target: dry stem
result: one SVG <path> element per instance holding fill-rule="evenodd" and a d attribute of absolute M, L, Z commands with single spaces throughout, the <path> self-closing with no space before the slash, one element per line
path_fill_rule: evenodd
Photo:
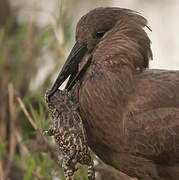
<path fill-rule="evenodd" d="M 0 162 L 0 180 L 6 180 L 4 178 L 4 174 L 3 167 L 1 161 Z"/>
<path fill-rule="evenodd" d="M 36 131 L 37 129 L 37 127 L 30 115 L 27 110 L 23 102 L 22 102 L 21 98 L 18 97 L 17 99 L 21 108 L 29 121 L 32 126 Z"/>
<path fill-rule="evenodd" d="M 10 120 L 10 129 L 9 133 L 10 131 L 9 142 L 9 159 L 6 170 L 5 170 L 4 174 L 4 178 L 8 177 L 8 175 L 10 171 L 12 163 L 15 153 L 16 141 L 15 134 L 16 128 L 15 124 L 16 118 L 15 108 L 14 101 L 14 89 L 12 84 L 10 84 L 12 83 L 8 84 L 9 100 L 9 104 Z"/>
<path fill-rule="evenodd" d="M 16 144 L 15 133 L 16 129 L 15 131 L 16 126 L 15 128 L 16 115 L 15 111 L 14 98 L 14 92 L 13 85 L 11 84 L 8 85 L 9 97 L 9 103 L 10 119 L 10 147 L 9 156 L 9 160 L 12 161 L 15 154 L 15 148 Z"/>

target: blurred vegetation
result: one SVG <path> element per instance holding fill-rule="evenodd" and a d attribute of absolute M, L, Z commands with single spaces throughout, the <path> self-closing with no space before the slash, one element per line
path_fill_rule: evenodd
<path fill-rule="evenodd" d="M 47 26 L 40 30 L 35 23 L 19 24 L 15 16 L 11 13 L 8 1 L 1 0 L 0 3 L 0 90 L 1 94 L 0 103 L 0 179 L 4 180 L 13 179 L 22 179 L 26 180 L 37 179 L 53 179 L 55 176 L 64 179 L 62 171 L 52 159 L 54 159 L 47 153 L 43 155 L 44 147 L 42 135 L 42 129 L 47 129 L 50 122 L 47 115 L 47 109 L 43 99 L 44 92 L 50 85 L 51 78 L 54 72 L 45 73 L 43 82 L 39 82 L 40 86 L 33 87 L 33 82 L 37 75 L 40 68 L 46 63 L 44 58 L 44 53 L 52 55 L 53 62 L 47 62 L 50 63 L 54 63 L 54 67 L 59 67 L 59 60 L 63 58 L 64 40 L 64 36 L 66 36 L 65 43 L 70 39 L 69 30 L 70 22 L 64 20 L 61 24 L 52 17 L 52 24 Z M 46 143 L 52 144 L 50 137 Z M 62 36 L 60 40 L 57 36 Z M 63 32 L 67 32 L 64 35 Z"/>
<path fill-rule="evenodd" d="M 20 180 L 22 179 L 27 180 L 46 179 L 50 180 L 56 177 L 64 180 L 63 170 L 57 165 L 56 150 L 50 137 L 44 138 L 42 134 L 42 130 L 47 130 L 51 122 L 48 117 L 47 108 L 43 98 L 45 91 L 51 85 L 51 81 L 55 72 L 59 71 L 59 66 L 64 58 L 64 51 L 71 39 L 72 24 L 71 19 L 67 14 L 68 8 L 60 8 L 59 19 L 51 18 L 51 23 L 41 29 L 33 21 L 26 23 L 19 23 L 16 17 L 12 11 L 7 0 L 0 0 L 0 180 Z M 75 175 L 78 180 L 87 180 L 87 167 L 83 166 L 82 168 L 81 166 Z M 102 168 L 97 166 L 101 175 L 101 179 L 111 179 L 103 173 L 104 169 L 108 169 L 106 172 L 111 175 L 114 170 L 110 171 L 106 166 Z M 38 78 L 38 74 L 41 69 L 44 74 L 43 80 L 39 81 Z M 53 64 L 53 68 L 47 72 L 42 69 L 51 64 Z M 69 8 L 73 8 L 73 5 L 78 2 L 74 0 L 73 2 L 71 1 Z M 116 178 L 112 177 L 112 179 L 118 179 L 118 172 L 115 173 Z M 93 155 L 94 159 L 97 161 L 96 156 Z M 50 58 L 51 63 L 46 56 Z M 66 4 L 69 5 L 69 0 Z"/>

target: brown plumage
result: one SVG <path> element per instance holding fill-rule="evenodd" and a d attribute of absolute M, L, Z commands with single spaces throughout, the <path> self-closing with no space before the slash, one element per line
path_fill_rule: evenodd
<path fill-rule="evenodd" d="M 174 71 L 147 69 L 149 61 L 152 57 L 149 38 L 143 28 L 147 26 L 147 20 L 134 11 L 118 8 L 98 8 L 91 11 L 81 18 L 77 25 L 76 34 L 76 39 L 78 47 L 73 49 L 52 89 L 51 94 L 53 94 L 66 78 L 70 75 L 70 78 L 65 88 L 74 92 L 74 100 L 78 102 L 80 107 L 80 113 L 84 123 L 91 149 L 105 162 L 109 164 L 132 177 L 136 177 L 140 180 L 174 180 L 179 179 L 179 71 Z M 82 52 L 80 56 L 79 50 Z"/>

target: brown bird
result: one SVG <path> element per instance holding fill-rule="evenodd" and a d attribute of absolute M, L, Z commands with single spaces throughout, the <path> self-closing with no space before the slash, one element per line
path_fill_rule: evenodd
<path fill-rule="evenodd" d="M 112 7 L 94 9 L 82 17 L 77 25 L 76 32 L 76 43 L 51 90 L 50 98 L 69 75 L 70 77 L 65 89 L 74 92 L 74 99 L 79 103 L 80 109 L 80 114 L 83 120 L 87 133 L 89 144 L 92 150 L 106 163 L 114 167 L 132 177 L 136 177 L 140 180 L 179 180 L 179 71 L 158 70 L 148 69 L 149 61 L 152 57 L 152 55 L 149 38 L 144 30 L 147 25 L 147 20 L 139 14 L 132 10 Z"/>

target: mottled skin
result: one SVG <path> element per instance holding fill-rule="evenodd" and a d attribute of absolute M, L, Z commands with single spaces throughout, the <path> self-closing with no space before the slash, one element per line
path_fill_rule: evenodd
<path fill-rule="evenodd" d="M 93 161 L 90 156 L 90 152 L 88 146 L 85 129 L 83 127 L 82 120 L 79 114 L 78 113 L 78 106 L 72 102 L 70 94 L 66 91 L 63 91 L 59 90 L 49 99 L 47 98 L 48 94 L 48 91 L 45 96 L 45 97 L 49 110 L 53 123 L 53 125 L 44 133 L 50 136 L 54 136 L 56 144 L 58 145 L 59 153 L 59 157 L 62 161 L 62 167 L 64 171 L 66 179 L 67 180 L 74 180 L 74 172 L 77 170 L 75 166 L 78 163 L 80 163 L 88 166 L 88 179 L 90 180 L 94 180 L 95 178 Z"/>

